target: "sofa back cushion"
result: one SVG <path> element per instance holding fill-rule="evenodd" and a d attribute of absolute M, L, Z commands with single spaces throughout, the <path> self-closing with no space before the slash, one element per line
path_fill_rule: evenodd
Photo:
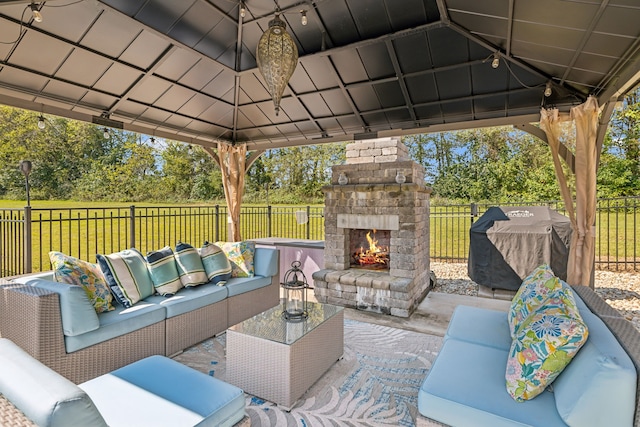
<path fill-rule="evenodd" d="M 50 251 L 49 256 L 53 269 L 56 282 L 66 283 L 79 286 L 83 288 L 97 313 L 113 310 L 112 300 L 112 296 L 103 274 L 99 267 L 92 263 L 55 251 Z"/>
<path fill-rule="evenodd" d="M 170 246 L 166 246 L 160 250 L 148 252 L 146 258 L 150 275 L 155 289 L 157 293 L 163 296 L 172 296 L 183 287 L 178 271 L 173 251 Z"/>
<path fill-rule="evenodd" d="M 92 401 L 86 393 L 74 384 L 38 361 L 12 342 L 4 338 L 0 338 L 0 394 L 4 395 L 10 402 L 20 410 L 31 420 L 39 426 L 54 427 L 81 427 L 90 426 L 101 427 L 107 425 L 103 418 Z"/>
<path fill-rule="evenodd" d="M 558 413 L 569 426 L 632 426 L 636 401 L 636 386 L 637 374 L 633 363 L 615 337 L 601 319 L 587 309 L 582 309 L 581 314 L 589 329 L 589 338 L 582 348 L 553 384 L 554 394 Z"/>
<path fill-rule="evenodd" d="M 508 319 L 511 335 L 514 339 L 518 334 L 520 327 L 530 314 L 535 311 L 544 304 L 550 295 L 557 290 L 562 288 L 562 284 L 557 279 L 550 267 L 546 263 L 537 268 L 525 278 L 522 284 L 512 300 L 508 315 Z"/>
<path fill-rule="evenodd" d="M 586 341 L 589 335 L 588 329 L 578 311 L 571 289 L 567 287 L 558 290 L 549 296 L 545 304 L 529 315 L 520 327 L 517 336 L 513 340 L 509 353 L 506 369 L 506 377 L 507 391 L 517 401 L 529 400 L 540 394 L 548 385 L 552 383 L 569 363 Z"/>
<path fill-rule="evenodd" d="M 97 254 L 97 260 L 114 297 L 125 307 L 130 307 L 139 301 L 151 295 L 155 292 L 154 286 L 147 267 L 146 261 L 142 255 L 137 249 L 132 248 L 108 255 Z"/>
<path fill-rule="evenodd" d="M 195 286 L 207 283 L 208 279 L 199 253 L 193 246 L 185 243 L 179 242 L 176 246 L 175 256 L 177 268 L 180 275 L 180 279 L 184 287 L 188 287 Z"/>
<path fill-rule="evenodd" d="M 278 274 L 279 268 L 279 250 L 270 248 L 255 248 L 254 265 L 254 272 L 256 276 L 269 277 Z"/>
<path fill-rule="evenodd" d="M 26 276 L 17 278 L 13 281 L 57 293 L 59 299 L 61 320 L 64 336 L 77 336 L 98 329 L 100 326 L 99 318 L 85 292 L 80 286 L 57 282 L 37 277 Z"/>
<path fill-rule="evenodd" d="M 209 282 L 219 285 L 224 285 L 231 277 L 232 267 L 226 255 L 221 248 L 214 244 L 205 241 L 204 245 L 200 250 L 200 254 Z"/>

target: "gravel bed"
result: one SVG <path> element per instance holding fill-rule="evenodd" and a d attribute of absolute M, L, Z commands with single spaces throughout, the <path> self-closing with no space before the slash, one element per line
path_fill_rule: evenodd
<path fill-rule="evenodd" d="M 640 330 L 640 273 L 626 272 L 616 272 L 595 270 L 595 292 L 609 304 L 620 312 L 623 317 L 632 322 L 635 327 Z M 478 285 L 469 279 L 467 272 L 467 264 L 431 262 L 431 269 L 436 275 L 436 284 L 432 292 L 439 292 L 474 296 L 478 296 Z"/>

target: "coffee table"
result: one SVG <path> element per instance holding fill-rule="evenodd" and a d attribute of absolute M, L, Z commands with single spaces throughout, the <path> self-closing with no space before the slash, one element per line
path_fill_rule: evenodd
<path fill-rule="evenodd" d="M 309 315 L 306 320 L 295 322 L 287 321 L 283 318 L 281 304 L 229 328 L 227 332 L 226 345 L 226 381 L 241 388 L 247 393 L 275 403 L 289 411 L 298 399 L 343 355 L 343 307 L 313 302 L 309 302 L 308 311 Z"/>

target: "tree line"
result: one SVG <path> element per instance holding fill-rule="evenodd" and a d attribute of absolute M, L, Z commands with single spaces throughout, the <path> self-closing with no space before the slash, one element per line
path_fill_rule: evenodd
<path fill-rule="evenodd" d="M 160 202 L 224 202 L 220 169 L 202 147 L 111 129 L 107 139 L 103 129 L 92 124 L 46 115 L 43 129 L 38 126 L 39 113 L 0 106 L 0 199 L 25 199 L 24 177 L 18 168 L 20 160 L 32 160 L 33 170 L 29 178 L 32 199 L 47 199 L 93 201 Z M 403 138 L 413 159 L 425 167 L 427 184 L 433 187 L 434 197 L 455 201 L 556 200 L 560 198 L 549 148 L 539 139 L 510 127 L 499 127 L 452 132 L 414 135 Z M 323 202 L 322 186 L 327 185 L 331 177 L 331 166 L 344 163 L 346 142 L 269 150 L 252 165 L 246 177 L 245 203 L 295 204 Z M 640 88 L 626 96 L 622 106 L 614 114 L 604 144 L 598 175 L 598 197 L 636 196 L 640 194 Z M 571 148 L 573 138 L 570 131 L 565 142 Z"/>

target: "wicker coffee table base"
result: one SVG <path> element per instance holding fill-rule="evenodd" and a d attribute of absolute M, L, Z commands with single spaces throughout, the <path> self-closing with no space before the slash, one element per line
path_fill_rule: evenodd
<path fill-rule="evenodd" d="M 340 311 L 291 345 L 284 344 L 256 337 L 231 330 L 227 330 L 226 355 L 227 362 L 226 381 L 241 388 L 247 393 L 275 403 L 290 411 L 296 401 L 343 355 L 344 326 L 343 312 Z"/>

